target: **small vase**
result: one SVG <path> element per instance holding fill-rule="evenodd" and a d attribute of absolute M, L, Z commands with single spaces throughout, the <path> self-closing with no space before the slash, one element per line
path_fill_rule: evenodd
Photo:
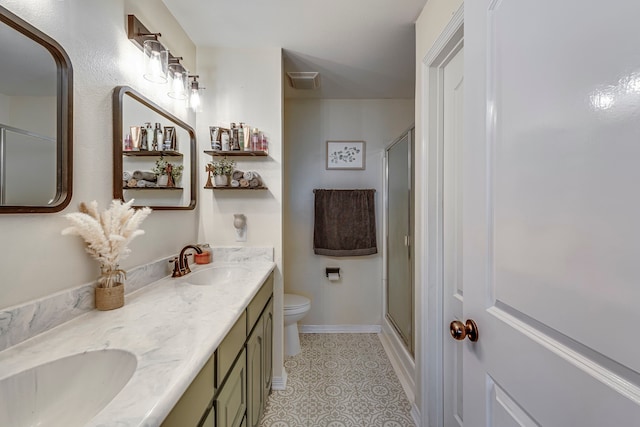
<path fill-rule="evenodd" d="M 164 187 L 167 186 L 168 182 L 168 175 L 159 175 L 157 179 L 157 185 L 160 186 Z"/>
<path fill-rule="evenodd" d="M 215 186 L 220 187 L 228 186 L 228 176 L 226 175 L 215 175 L 214 178 Z"/>

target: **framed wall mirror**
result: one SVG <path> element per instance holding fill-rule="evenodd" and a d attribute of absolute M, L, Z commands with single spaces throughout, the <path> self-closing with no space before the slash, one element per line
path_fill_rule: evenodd
<path fill-rule="evenodd" d="M 72 67 L 68 55 L 57 42 L 0 5 L 0 117 L 0 213 L 49 213 L 61 211 L 70 203 L 72 192 L 72 127 L 73 119 L 72 98 Z"/>
<path fill-rule="evenodd" d="M 119 86 L 114 89 L 113 128 L 114 141 L 113 146 L 113 162 L 114 166 L 113 189 L 114 198 L 126 201 L 135 199 L 134 206 L 139 207 L 147 206 L 157 210 L 187 210 L 195 208 L 197 195 L 196 138 L 194 129 L 128 86 Z"/>

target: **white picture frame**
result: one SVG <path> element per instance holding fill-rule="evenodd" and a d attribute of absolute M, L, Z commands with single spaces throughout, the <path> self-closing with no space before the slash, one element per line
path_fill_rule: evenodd
<path fill-rule="evenodd" d="M 335 140 L 328 140 L 326 143 L 326 170 L 364 170 L 366 166 L 365 162 L 366 158 L 365 153 L 366 145 L 365 141 Z"/>

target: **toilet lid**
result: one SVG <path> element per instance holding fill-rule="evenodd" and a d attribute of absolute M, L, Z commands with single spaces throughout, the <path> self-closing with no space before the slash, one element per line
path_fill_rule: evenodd
<path fill-rule="evenodd" d="M 284 308 L 285 310 L 289 309 L 293 309 L 303 307 L 310 304 L 310 300 L 307 298 L 299 295 L 291 294 L 284 294 Z"/>

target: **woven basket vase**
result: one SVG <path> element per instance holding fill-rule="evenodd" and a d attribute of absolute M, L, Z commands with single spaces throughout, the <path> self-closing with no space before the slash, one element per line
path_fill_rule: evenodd
<path fill-rule="evenodd" d="M 95 306 L 97 310 L 106 311 L 123 307 L 124 303 L 124 283 L 117 283 L 115 286 L 106 288 L 98 287 L 95 288 Z"/>

